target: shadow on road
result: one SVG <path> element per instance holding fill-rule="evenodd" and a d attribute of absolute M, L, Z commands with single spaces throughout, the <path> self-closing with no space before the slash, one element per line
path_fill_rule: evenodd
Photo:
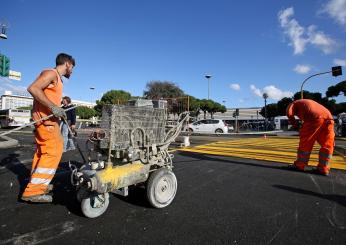
<path fill-rule="evenodd" d="M 273 185 L 273 187 L 288 191 L 297 193 L 307 195 L 313 196 L 329 200 L 337 203 L 345 207 L 346 207 L 346 196 L 331 194 L 323 194 L 307 190 L 297 188 L 288 186 L 280 185 Z"/>
<path fill-rule="evenodd" d="M 76 190 L 75 186 L 72 185 L 70 175 L 71 177 L 71 173 L 68 162 L 61 162 L 58 169 L 56 174 L 52 181 L 53 186 L 54 184 L 53 193 L 53 203 L 57 205 L 61 205 L 67 207 L 68 211 L 74 214 L 83 217 L 85 216 L 81 213 L 80 203 L 77 199 Z M 71 161 L 71 163 L 79 167 L 82 163 Z"/>
<path fill-rule="evenodd" d="M 149 203 L 148 198 L 147 200 L 146 189 L 144 188 L 144 184 L 143 186 L 130 186 L 129 189 L 129 195 L 125 197 L 124 196 L 116 195 L 114 196 L 118 199 L 127 203 L 137 206 L 145 208 L 153 208 Z"/>
<path fill-rule="evenodd" d="M 11 153 L 1 160 L 0 165 L 0 166 L 4 167 L 16 175 L 19 185 L 20 191 L 19 189 L 18 200 L 19 200 L 29 180 L 30 175 L 30 171 L 23 163 L 22 164 L 18 158 L 20 155 L 15 153 Z M 0 173 L 0 175 L 2 174 L 4 173 Z"/>

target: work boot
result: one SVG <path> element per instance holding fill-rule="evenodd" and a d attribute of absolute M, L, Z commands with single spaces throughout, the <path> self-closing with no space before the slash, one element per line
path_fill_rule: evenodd
<path fill-rule="evenodd" d="M 320 169 L 316 168 L 312 170 L 312 173 L 325 176 L 329 176 L 330 172 L 328 171 L 321 171 Z"/>
<path fill-rule="evenodd" d="M 47 188 L 44 193 L 46 194 L 50 193 L 53 189 L 55 187 L 51 184 L 50 183 L 47 187 Z"/>
<path fill-rule="evenodd" d="M 43 194 L 42 195 L 38 195 L 26 197 L 21 196 L 23 197 L 20 198 L 24 201 L 34 203 L 51 203 L 53 200 L 51 195 Z"/>
<path fill-rule="evenodd" d="M 304 172 L 304 168 L 301 168 L 294 164 L 290 165 L 288 165 L 288 169 L 297 171 Z"/>

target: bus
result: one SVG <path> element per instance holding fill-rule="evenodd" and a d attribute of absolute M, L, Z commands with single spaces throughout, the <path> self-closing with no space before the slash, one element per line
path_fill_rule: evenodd
<path fill-rule="evenodd" d="M 2 109 L 4 110 L 0 110 L 0 128 L 15 127 L 22 126 L 28 123 L 30 123 L 31 119 L 31 112 L 30 110 L 18 109 Z"/>

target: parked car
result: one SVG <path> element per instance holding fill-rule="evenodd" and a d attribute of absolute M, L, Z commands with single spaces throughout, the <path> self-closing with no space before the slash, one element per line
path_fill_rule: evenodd
<path fill-rule="evenodd" d="M 226 123 L 223 122 L 223 120 L 217 119 L 203 119 L 205 120 L 200 120 L 191 124 L 189 124 L 188 128 L 189 132 L 208 133 L 226 133 L 228 132 L 228 128 L 226 124 Z"/>
<path fill-rule="evenodd" d="M 228 132 L 230 132 L 234 131 L 234 128 L 232 124 L 234 124 L 234 121 L 230 120 L 223 120 L 225 124 L 226 124 L 228 128 Z"/>

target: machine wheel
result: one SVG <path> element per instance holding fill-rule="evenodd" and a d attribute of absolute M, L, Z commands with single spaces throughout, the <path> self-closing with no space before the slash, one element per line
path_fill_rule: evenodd
<path fill-rule="evenodd" d="M 101 215 L 105 212 L 108 207 L 109 203 L 109 193 L 105 193 L 101 194 L 96 193 L 94 194 L 90 194 L 88 198 L 83 199 L 81 203 L 81 209 L 84 215 L 89 218 L 95 218 Z"/>
<path fill-rule="evenodd" d="M 223 132 L 223 130 L 219 128 L 220 129 L 216 129 L 215 132 L 215 133 L 220 134 L 224 133 Z"/>
<path fill-rule="evenodd" d="M 176 194 L 177 190 L 177 180 L 175 174 L 170 170 L 166 168 L 160 168 L 151 174 L 147 183 L 147 188 L 146 186 L 147 193 L 147 197 L 151 205 L 156 208 L 163 208 L 169 205 L 173 200 Z"/>

